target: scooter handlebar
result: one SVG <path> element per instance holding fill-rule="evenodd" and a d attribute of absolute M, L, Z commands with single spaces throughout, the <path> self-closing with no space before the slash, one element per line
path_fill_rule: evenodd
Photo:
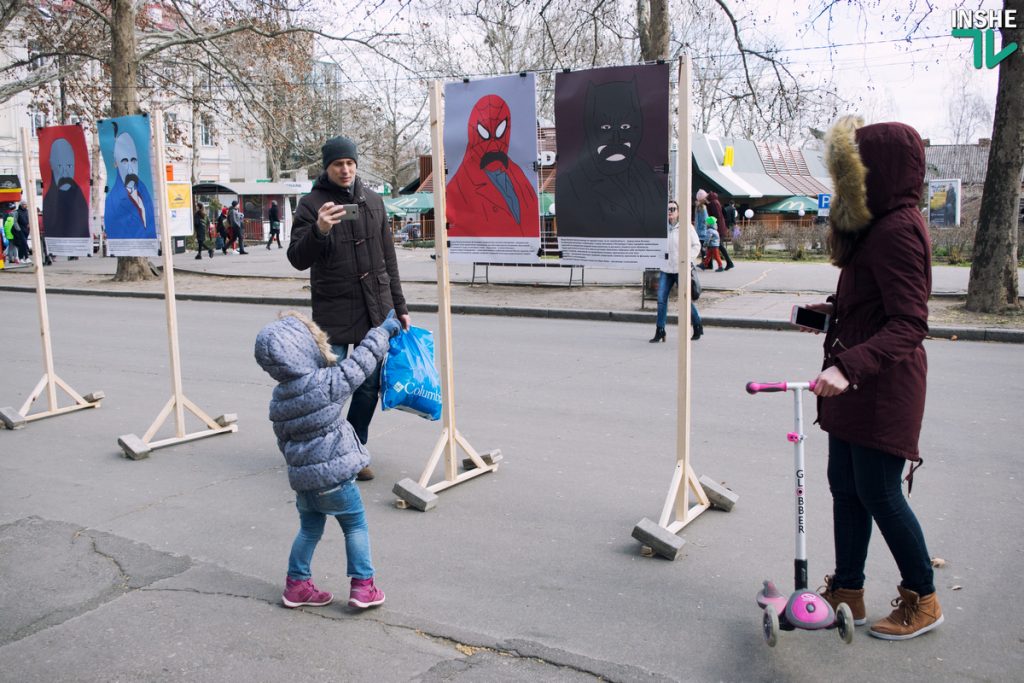
<path fill-rule="evenodd" d="M 790 390 L 813 390 L 817 382 L 813 380 L 809 382 L 775 382 L 771 383 L 753 382 L 746 383 L 746 391 L 750 394 L 778 392 L 784 392 Z"/>

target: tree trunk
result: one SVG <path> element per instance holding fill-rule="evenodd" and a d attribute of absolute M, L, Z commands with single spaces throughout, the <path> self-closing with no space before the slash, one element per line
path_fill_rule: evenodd
<path fill-rule="evenodd" d="M 111 117 L 125 116 L 140 113 L 137 88 L 138 61 L 135 34 L 135 23 L 136 13 L 134 0 L 112 0 L 111 11 L 111 58 L 109 64 L 111 75 Z M 148 259 L 144 257 L 118 257 L 116 272 L 113 279 L 117 281 L 136 281 L 157 279 L 155 273 Z"/>
<path fill-rule="evenodd" d="M 997 96 L 992 136 L 969 283 L 966 306 L 968 310 L 980 312 L 1000 312 L 1009 309 L 1020 309 L 1017 258 L 1019 201 L 1024 163 L 1024 93 L 1024 54 L 1016 51 L 1000 63 Z M 1024 28 L 1009 29 L 1001 30 L 1003 46 L 1013 42 L 1024 45 Z M 1006 0 L 1005 9 L 1017 9 L 1017 17 L 1024 16 L 1024 0 Z"/>
<path fill-rule="evenodd" d="M 668 0 L 637 0 L 637 13 L 638 31 L 642 61 L 654 61 L 667 58 L 669 46 L 669 11 Z"/>
<path fill-rule="evenodd" d="M 196 185 L 200 182 L 201 172 L 201 143 L 202 145 L 201 133 L 202 113 L 200 109 L 198 93 L 198 88 L 193 81 L 193 96 L 191 116 L 192 117 L 191 136 L 192 151 L 191 170 L 191 181 L 192 185 Z M 199 78 L 193 72 L 193 79 Z"/>

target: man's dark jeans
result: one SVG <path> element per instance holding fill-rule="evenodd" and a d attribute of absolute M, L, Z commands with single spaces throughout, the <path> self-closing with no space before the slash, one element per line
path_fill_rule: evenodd
<path fill-rule="evenodd" d="M 875 449 L 855 445 L 829 435 L 828 479 L 833 498 L 834 533 L 836 566 L 833 587 L 858 590 L 864 586 L 864 569 L 872 528 L 872 519 L 877 524 L 902 575 L 902 586 L 924 596 L 934 592 L 933 572 L 922 529 L 901 490 L 902 474 L 907 460 Z"/>
<path fill-rule="evenodd" d="M 379 361 L 375 369 L 361 386 L 356 389 L 352 396 L 347 416 L 347 420 L 352 424 L 357 436 L 362 444 L 366 444 L 368 440 L 368 429 L 375 412 L 380 393 L 381 364 Z M 338 357 L 339 361 L 347 357 L 349 350 L 349 344 L 339 344 L 330 346 Z"/>

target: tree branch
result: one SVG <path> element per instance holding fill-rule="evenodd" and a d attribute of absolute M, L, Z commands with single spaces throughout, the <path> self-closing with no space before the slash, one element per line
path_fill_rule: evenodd
<path fill-rule="evenodd" d="M 74 4 L 79 6 L 88 11 L 105 23 L 109 29 L 113 30 L 113 25 L 109 17 L 104 14 L 96 7 L 86 0 L 71 0 Z"/>

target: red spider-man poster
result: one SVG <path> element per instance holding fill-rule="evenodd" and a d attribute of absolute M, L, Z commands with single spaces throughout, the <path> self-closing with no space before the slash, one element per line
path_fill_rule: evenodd
<path fill-rule="evenodd" d="M 538 156 L 534 73 L 467 82 L 449 83 L 445 89 L 445 115 L 444 148 L 449 173 L 446 179 L 446 208 L 450 254 L 452 261 L 535 263 L 540 245 L 540 223 L 535 164 Z"/>

